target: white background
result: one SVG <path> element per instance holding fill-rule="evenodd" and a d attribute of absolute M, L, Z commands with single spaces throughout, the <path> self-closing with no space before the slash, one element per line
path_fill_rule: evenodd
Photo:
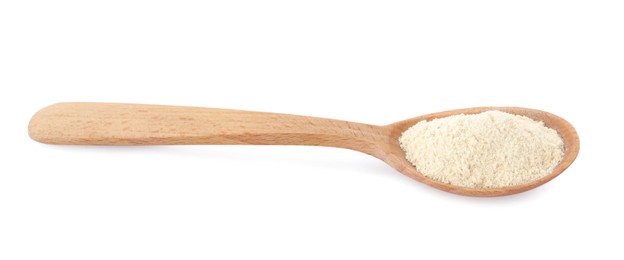
<path fill-rule="evenodd" d="M 624 7 L 622 1 L 131 1 L 7 1 L 0 2 L 1 157 L 0 162 L 0 259 L 431 259 L 440 258 L 527 259 L 535 258 L 622 259 L 624 177 L 621 167 L 624 104 L 616 90 L 624 87 Z M 575 163 L 561 176 L 536 190 L 503 198 L 471 198 L 444 193 L 406 178 L 377 159 L 357 152 L 333 148 L 266 146 L 78 147 L 43 145 L 30 140 L 26 132 L 30 116 L 43 106 L 62 101 L 99 101 L 201 106 L 299 114 L 377 124 L 385 124 L 427 113 L 472 106 L 519 106 L 546 110 L 566 118 L 576 127 L 581 139 L 581 151 Z"/>

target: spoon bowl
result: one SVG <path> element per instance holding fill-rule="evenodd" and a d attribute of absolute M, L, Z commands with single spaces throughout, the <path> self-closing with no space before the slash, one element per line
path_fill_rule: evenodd
<path fill-rule="evenodd" d="M 111 103 L 59 103 L 42 109 L 33 116 L 29 125 L 29 134 L 31 138 L 42 143 L 72 145 L 162 145 L 185 144 L 240 144 L 263 145 L 306 145 L 335 147 L 356 150 L 379 158 L 406 176 L 438 189 L 457 194 L 471 196 L 498 196 L 509 195 L 533 189 L 551 180 L 563 172 L 575 159 L 579 151 L 579 138 L 573 126 L 563 119 L 550 113 L 533 109 L 514 107 L 478 107 L 441 112 L 416 117 L 384 126 L 380 126 L 330 119 L 283 114 L 209 108 Z M 564 141 L 565 149 L 563 158 L 550 174 L 537 180 L 522 185 L 497 188 L 470 188 L 451 185 L 431 179 L 418 172 L 414 166 L 405 158 L 405 154 L 399 143 L 399 137 L 410 127 L 423 120 L 430 120 L 460 114 L 476 114 L 490 110 L 497 110 L 513 114 L 525 116 L 537 121 L 542 121 L 548 127 L 557 131 Z"/>
<path fill-rule="evenodd" d="M 389 129 L 391 142 L 386 146 L 388 156 L 385 162 L 403 174 L 428 185 L 441 190 L 461 195 L 486 197 L 510 195 L 526 191 L 537 187 L 551 180 L 556 177 L 569 167 L 576 158 L 579 151 L 579 138 L 573 126 L 568 122 L 562 118 L 550 113 L 538 110 L 518 107 L 475 107 L 441 112 L 429 114 L 405 120 L 385 126 Z M 420 173 L 416 169 L 405 157 L 405 153 L 401 148 L 398 141 L 400 136 L 410 127 L 423 120 L 432 121 L 430 120 L 461 114 L 476 114 L 491 110 L 496 110 L 517 115 L 525 116 L 534 120 L 544 122 L 545 126 L 556 130 L 563 140 L 564 144 L 564 155 L 562 159 L 550 174 L 526 184 L 496 188 L 473 188 L 457 186 L 438 181 L 427 177 Z"/>

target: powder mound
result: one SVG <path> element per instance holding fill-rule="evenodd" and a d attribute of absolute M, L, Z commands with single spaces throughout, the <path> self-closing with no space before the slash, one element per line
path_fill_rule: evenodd
<path fill-rule="evenodd" d="M 551 173 L 564 156 L 564 144 L 562 139 L 555 130 L 545 126 L 543 122 L 539 122 L 524 116 L 515 115 L 499 111 L 487 111 L 479 114 L 466 115 L 462 114 L 426 121 L 421 121 L 405 131 L 399 139 L 401 147 L 405 152 L 407 160 L 413 164 L 419 172 L 431 179 L 457 186 L 476 188 L 493 188 L 513 186 L 525 184 L 541 178 Z"/>

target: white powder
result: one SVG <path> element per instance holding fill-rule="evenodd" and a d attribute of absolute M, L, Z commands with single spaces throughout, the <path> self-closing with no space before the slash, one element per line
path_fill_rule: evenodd
<path fill-rule="evenodd" d="M 413 164 L 419 172 L 431 179 L 457 186 L 476 188 L 489 188 L 513 186 L 525 184 L 543 177 L 551 173 L 561 160 L 564 153 L 564 145 L 563 141 L 556 131 L 545 126 L 543 122 L 536 121 L 524 116 L 514 115 L 499 111 L 488 111 L 479 114 L 469 115 L 457 115 L 426 121 L 419 122 L 405 131 L 399 139 L 401 147 L 405 151 L 407 160 Z"/>

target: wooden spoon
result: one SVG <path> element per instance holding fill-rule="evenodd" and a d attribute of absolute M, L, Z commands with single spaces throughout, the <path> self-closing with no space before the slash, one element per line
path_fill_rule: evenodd
<path fill-rule="evenodd" d="M 551 180 L 565 170 L 575 159 L 579 151 L 579 138 L 572 125 L 558 116 L 538 110 L 514 107 L 483 107 L 462 109 L 424 115 L 384 126 L 371 125 L 330 119 L 282 114 L 208 108 L 150 105 L 103 103 L 60 103 L 44 108 L 35 114 L 29 123 L 29 134 L 32 139 L 43 143 L 77 145 L 162 145 L 185 144 L 242 144 L 265 145 L 306 145 L 335 147 L 351 149 L 377 157 L 402 173 L 416 180 L 441 190 L 458 194 L 472 196 L 500 196 L 514 194 L 535 188 Z M 523 185 L 498 188 L 469 188 L 456 186 L 430 179 L 420 173 L 406 160 L 404 152 L 400 147 L 398 139 L 404 131 L 421 120 L 429 120 L 459 114 L 475 114 L 489 110 L 497 110 L 519 115 L 523 115 L 538 121 L 543 121 L 545 125 L 556 130 L 565 142 L 565 153 L 562 160 L 552 173 L 542 178 Z"/>

